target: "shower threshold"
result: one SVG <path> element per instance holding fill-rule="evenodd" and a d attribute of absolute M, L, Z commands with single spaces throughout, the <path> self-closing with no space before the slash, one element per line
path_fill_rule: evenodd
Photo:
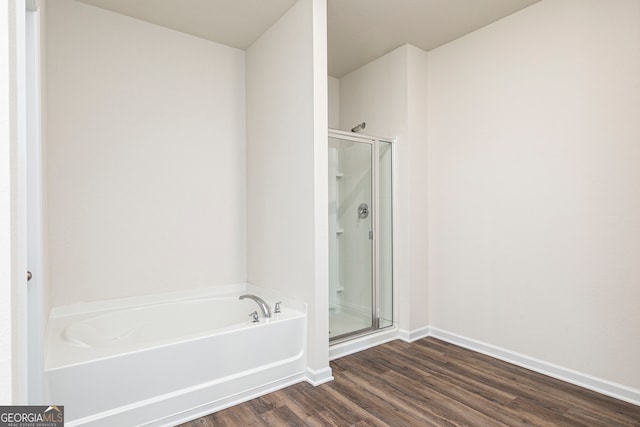
<path fill-rule="evenodd" d="M 329 331 L 329 338 L 330 344 L 336 344 L 378 332 L 392 326 L 392 322 L 380 319 L 372 322 L 371 317 L 358 313 L 354 313 L 342 310 L 341 312 L 331 314 L 329 321 L 330 326 Z"/>
<path fill-rule="evenodd" d="M 329 344 L 329 359 L 334 360 L 342 357 L 351 354 L 392 341 L 400 338 L 398 334 L 398 326 L 392 324 L 379 329 L 370 328 L 366 330 L 360 331 L 331 340 Z"/>

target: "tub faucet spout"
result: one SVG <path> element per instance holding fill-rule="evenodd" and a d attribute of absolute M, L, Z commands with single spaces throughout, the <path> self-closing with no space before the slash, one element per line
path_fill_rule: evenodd
<path fill-rule="evenodd" d="M 239 297 L 240 300 L 247 299 L 245 298 L 251 299 L 256 302 L 259 306 L 261 310 L 263 317 L 267 318 L 271 318 L 271 311 L 269 305 L 261 298 L 255 295 L 251 294 L 244 294 Z"/>

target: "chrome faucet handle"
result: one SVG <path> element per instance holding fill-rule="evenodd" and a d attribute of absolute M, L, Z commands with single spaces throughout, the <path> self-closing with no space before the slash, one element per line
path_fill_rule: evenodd
<path fill-rule="evenodd" d="M 239 299 L 242 300 L 248 298 L 256 302 L 258 305 L 262 313 L 263 317 L 268 318 L 272 317 L 271 316 L 271 311 L 268 304 L 261 298 L 255 295 L 251 294 L 244 294 L 239 296 Z"/>
<path fill-rule="evenodd" d="M 281 303 L 283 302 L 276 302 L 275 305 L 274 313 L 281 313 Z"/>
<path fill-rule="evenodd" d="M 250 315 L 249 313 L 249 317 L 251 317 L 253 322 L 256 323 L 260 322 L 259 321 L 259 316 L 257 311 L 253 311 Z"/>

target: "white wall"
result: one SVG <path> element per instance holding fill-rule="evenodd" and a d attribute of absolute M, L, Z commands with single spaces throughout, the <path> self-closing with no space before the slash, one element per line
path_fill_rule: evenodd
<path fill-rule="evenodd" d="M 25 62 L 25 1 L 17 1 L 0 4 L 0 243 L 0 404 L 7 405 L 27 404 L 27 358 L 26 231 L 26 142 L 26 109 Z"/>
<path fill-rule="evenodd" d="M 55 305 L 246 281 L 244 52 L 74 1 L 58 0 L 47 3 L 47 111 L 48 115 L 47 148 L 48 243 L 51 304 Z"/>
<path fill-rule="evenodd" d="M 27 208 L 26 220 L 27 234 L 27 265 L 32 277 L 27 286 L 27 305 L 28 319 L 27 323 L 28 349 L 28 403 L 33 404 L 42 403 L 43 387 L 42 373 L 44 364 L 43 338 L 48 316 L 48 308 L 43 243 L 43 196 L 42 192 L 43 182 L 43 116 L 42 87 L 43 61 L 45 57 L 45 2 L 29 2 L 25 16 L 25 60 L 26 118 L 26 160 L 27 168 L 26 186 Z"/>
<path fill-rule="evenodd" d="M 402 184 L 407 188 L 400 196 L 400 205 L 404 210 L 404 217 L 399 217 L 397 227 L 403 234 L 405 245 L 398 261 L 405 270 L 410 286 L 410 300 L 405 302 L 410 308 L 410 321 L 408 331 L 415 331 L 429 324 L 428 295 L 428 264 L 425 259 L 428 246 L 428 228 L 426 220 L 428 213 L 428 201 L 426 192 L 428 177 L 428 169 L 424 166 L 428 157 L 427 132 L 427 100 L 429 95 L 427 90 L 428 60 L 428 53 L 413 46 L 407 45 L 407 132 L 408 148 L 399 152 L 403 156 L 398 173 L 404 180 Z"/>
<path fill-rule="evenodd" d="M 309 341 L 308 364 L 313 370 L 328 369 L 328 323 L 327 198 L 327 102 L 326 47 L 323 53 L 315 32 L 327 31 L 315 19 L 322 19 L 324 1 L 300 0 L 247 50 L 247 169 L 248 281 L 255 285 L 279 291 L 289 296 L 306 302 L 309 306 Z M 324 68 L 317 63 L 319 70 L 314 71 L 314 62 L 323 58 L 325 62 Z M 318 266 L 318 257 L 324 260 L 324 266 Z M 319 223 L 325 229 L 318 232 Z M 322 206 L 317 207 L 318 200 L 322 200 Z"/>
<path fill-rule="evenodd" d="M 364 121 L 367 127 L 361 132 L 370 135 L 393 138 L 403 136 L 406 131 L 407 104 L 406 97 L 406 46 L 403 46 L 340 78 L 339 83 L 339 119 L 340 129 L 347 131 Z"/>
<path fill-rule="evenodd" d="M 0 139 L 2 139 L 0 161 L 0 240 L 1 244 L 0 249 L 0 336 L 0 404 L 6 405 L 11 402 L 11 314 L 10 306 L 11 300 L 11 273 L 12 263 L 10 242 L 11 228 L 11 218 L 10 168 L 9 157 L 10 145 L 4 142 L 10 139 L 9 119 L 9 81 L 7 72 L 9 63 L 8 40 L 8 3 L 0 7 L 0 66 L 2 70 L 0 85 Z"/>
<path fill-rule="evenodd" d="M 14 114 L 15 109 L 11 96 L 13 83 L 10 72 L 11 57 L 15 42 L 12 37 L 12 3 L 7 2 L 0 4 L 0 176 L 0 325 L 0 404 L 7 405 L 12 404 L 12 312 L 11 308 L 12 296 L 12 275 L 15 268 L 15 259 L 12 248 L 12 238 L 13 230 L 12 213 L 14 209 L 13 194 L 11 188 L 13 179 L 12 172 L 12 152 L 15 148 L 16 140 L 12 136 L 12 123 L 10 119 Z"/>
<path fill-rule="evenodd" d="M 546 0 L 429 53 L 428 95 L 429 269 L 431 325 L 600 378 L 639 388 L 640 326 L 640 156 L 640 1 Z"/>
<path fill-rule="evenodd" d="M 427 53 L 410 45 L 405 45 L 340 78 L 339 85 L 340 96 L 339 113 L 339 122 L 342 129 L 347 130 L 362 122 L 366 122 L 365 134 L 391 138 L 396 138 L 395 153 L 395 201 L 394 219 L 396 232 L 394 249 L 395 269 L 395 288 L 398 304 L 396 318 L 402 330 L 410 332 L 428 325 L 427 301 L 426 264 L 423 260 L 426 249 L 426 198 L 419 195 L 426 187 L 426 175 L 423 162 L 426 151 L 425 111 L 426 107 L 426 63 Z"/>
<path fill-rule="evenodd" d="M 339 79 L 329 76 L 328 79 L 328 116 L 329 128 L 335 129 L 339 129 Z"/>

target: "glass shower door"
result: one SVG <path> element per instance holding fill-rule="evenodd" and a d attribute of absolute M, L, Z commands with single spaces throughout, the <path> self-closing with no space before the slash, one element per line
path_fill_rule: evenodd
<path fill-rule="evenodd" d="M 374 328 L 375 319 L 373 283 L 374 274 L 373 213 L 373 200 L 374 176 L 372 167 L 374 152 L 374 144 L 329 137 L 329 245 L 330 331 L 329 335 L 331 340 Z"/>

